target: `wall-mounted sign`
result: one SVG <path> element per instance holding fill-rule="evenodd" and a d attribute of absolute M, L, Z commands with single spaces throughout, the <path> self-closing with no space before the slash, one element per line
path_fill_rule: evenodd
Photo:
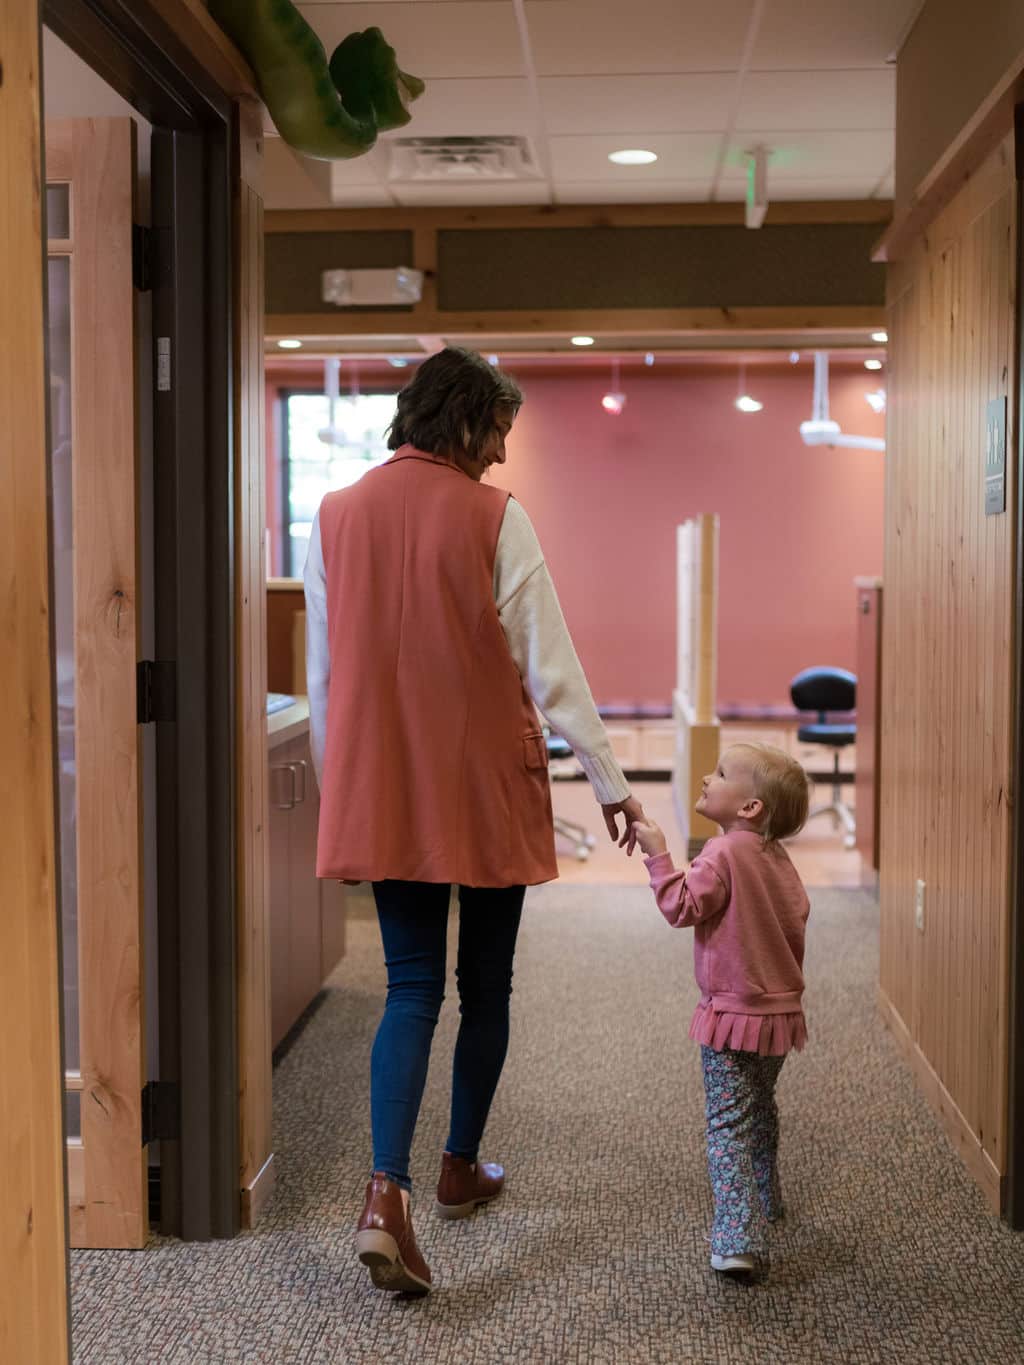
<path fill-rule="evenodd" d="M 988 401 L 986 414 L 985 465 L 985 515 L 997 515 L 1005 511 L 1006 433 L 1007 399 L 1003 396 Z"/>

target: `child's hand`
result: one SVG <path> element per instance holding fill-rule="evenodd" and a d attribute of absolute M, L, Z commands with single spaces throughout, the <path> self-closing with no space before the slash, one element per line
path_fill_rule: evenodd
<path fill-rule="evenodd" d="M 650 857 L 667 851 L 667 843 L 663 832 L 657 824 L 649 819 L 635 821 L 630 825 L 627 853 L 631 855 L 635 846 L 639 844 L 644 855 Z"/>

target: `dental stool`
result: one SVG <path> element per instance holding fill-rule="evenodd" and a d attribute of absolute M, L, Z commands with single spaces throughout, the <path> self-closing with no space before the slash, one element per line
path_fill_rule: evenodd
<path fill-rule="evenodd" d="M 552 782 L 574 776 L 576 769 L 573 751 L 569 743 L 560 737 L 548 734 L 546 738 L 549 761 L 549 772 Z M 556 835 L 560 835 L 574 844 L 576 857 L 580 861 L 586 861 L 595 845 L 595 839 L 583 826 L 555 815 L 552 820 Z"/>
<path fill-rule="evenodd" d="M 855 844 L 855 820 L 853 811 L 843 802 L 839 760 L 840 750 L 856 741 L 856 725 L 852 723 L 828 723 L 828 713 L 853 711 L 856 703 L 856 676 L 847 670 L 815 666 L 802 671 L 792 680 L 790 692 L 793 704 L 799 712 L 817 712 L 817 721 L 799 726 L 798 739 L 802 742 L 822 745 L 833 750 L 832 800 L 810 811 L 808 821 L 821 814 L 831 814 L 836 828 L 844 827 L 844 847 L 853 848 Z"/>

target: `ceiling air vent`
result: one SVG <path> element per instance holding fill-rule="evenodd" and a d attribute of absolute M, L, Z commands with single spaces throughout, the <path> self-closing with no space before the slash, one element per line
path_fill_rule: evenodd
<path fill-rule="evenodd" d="M 493 136 L 489 137 L 422 137 L 393 139 L 389 142 L 390 158 L 388 177 L 390 181 L 459 183 L 485 181 L 529 180 L 538 177 L 539 171 L 528 139 L 518 136 Z"/>

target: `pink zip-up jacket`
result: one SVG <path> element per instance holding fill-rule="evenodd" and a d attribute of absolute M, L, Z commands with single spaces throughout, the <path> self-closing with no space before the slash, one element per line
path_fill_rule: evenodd
<path fill-rule="evenodd" d="M 731 1049 L 779 1056 L 806 1043 L 806 1024 L 801 1003 L 804 986 L 802 969 L 809 902 L 805 889 L 785 849 L 777 843 L 766 845 L 756 831 L 737 830 L 710 839 L 685 872 L 676 869 L 668 852 L 644 859 L 657 903 L 670 926 L 694 928 L 694 965 L 701 998 L 691 1022 L 689 1037 L 716 1050 Z"/>

